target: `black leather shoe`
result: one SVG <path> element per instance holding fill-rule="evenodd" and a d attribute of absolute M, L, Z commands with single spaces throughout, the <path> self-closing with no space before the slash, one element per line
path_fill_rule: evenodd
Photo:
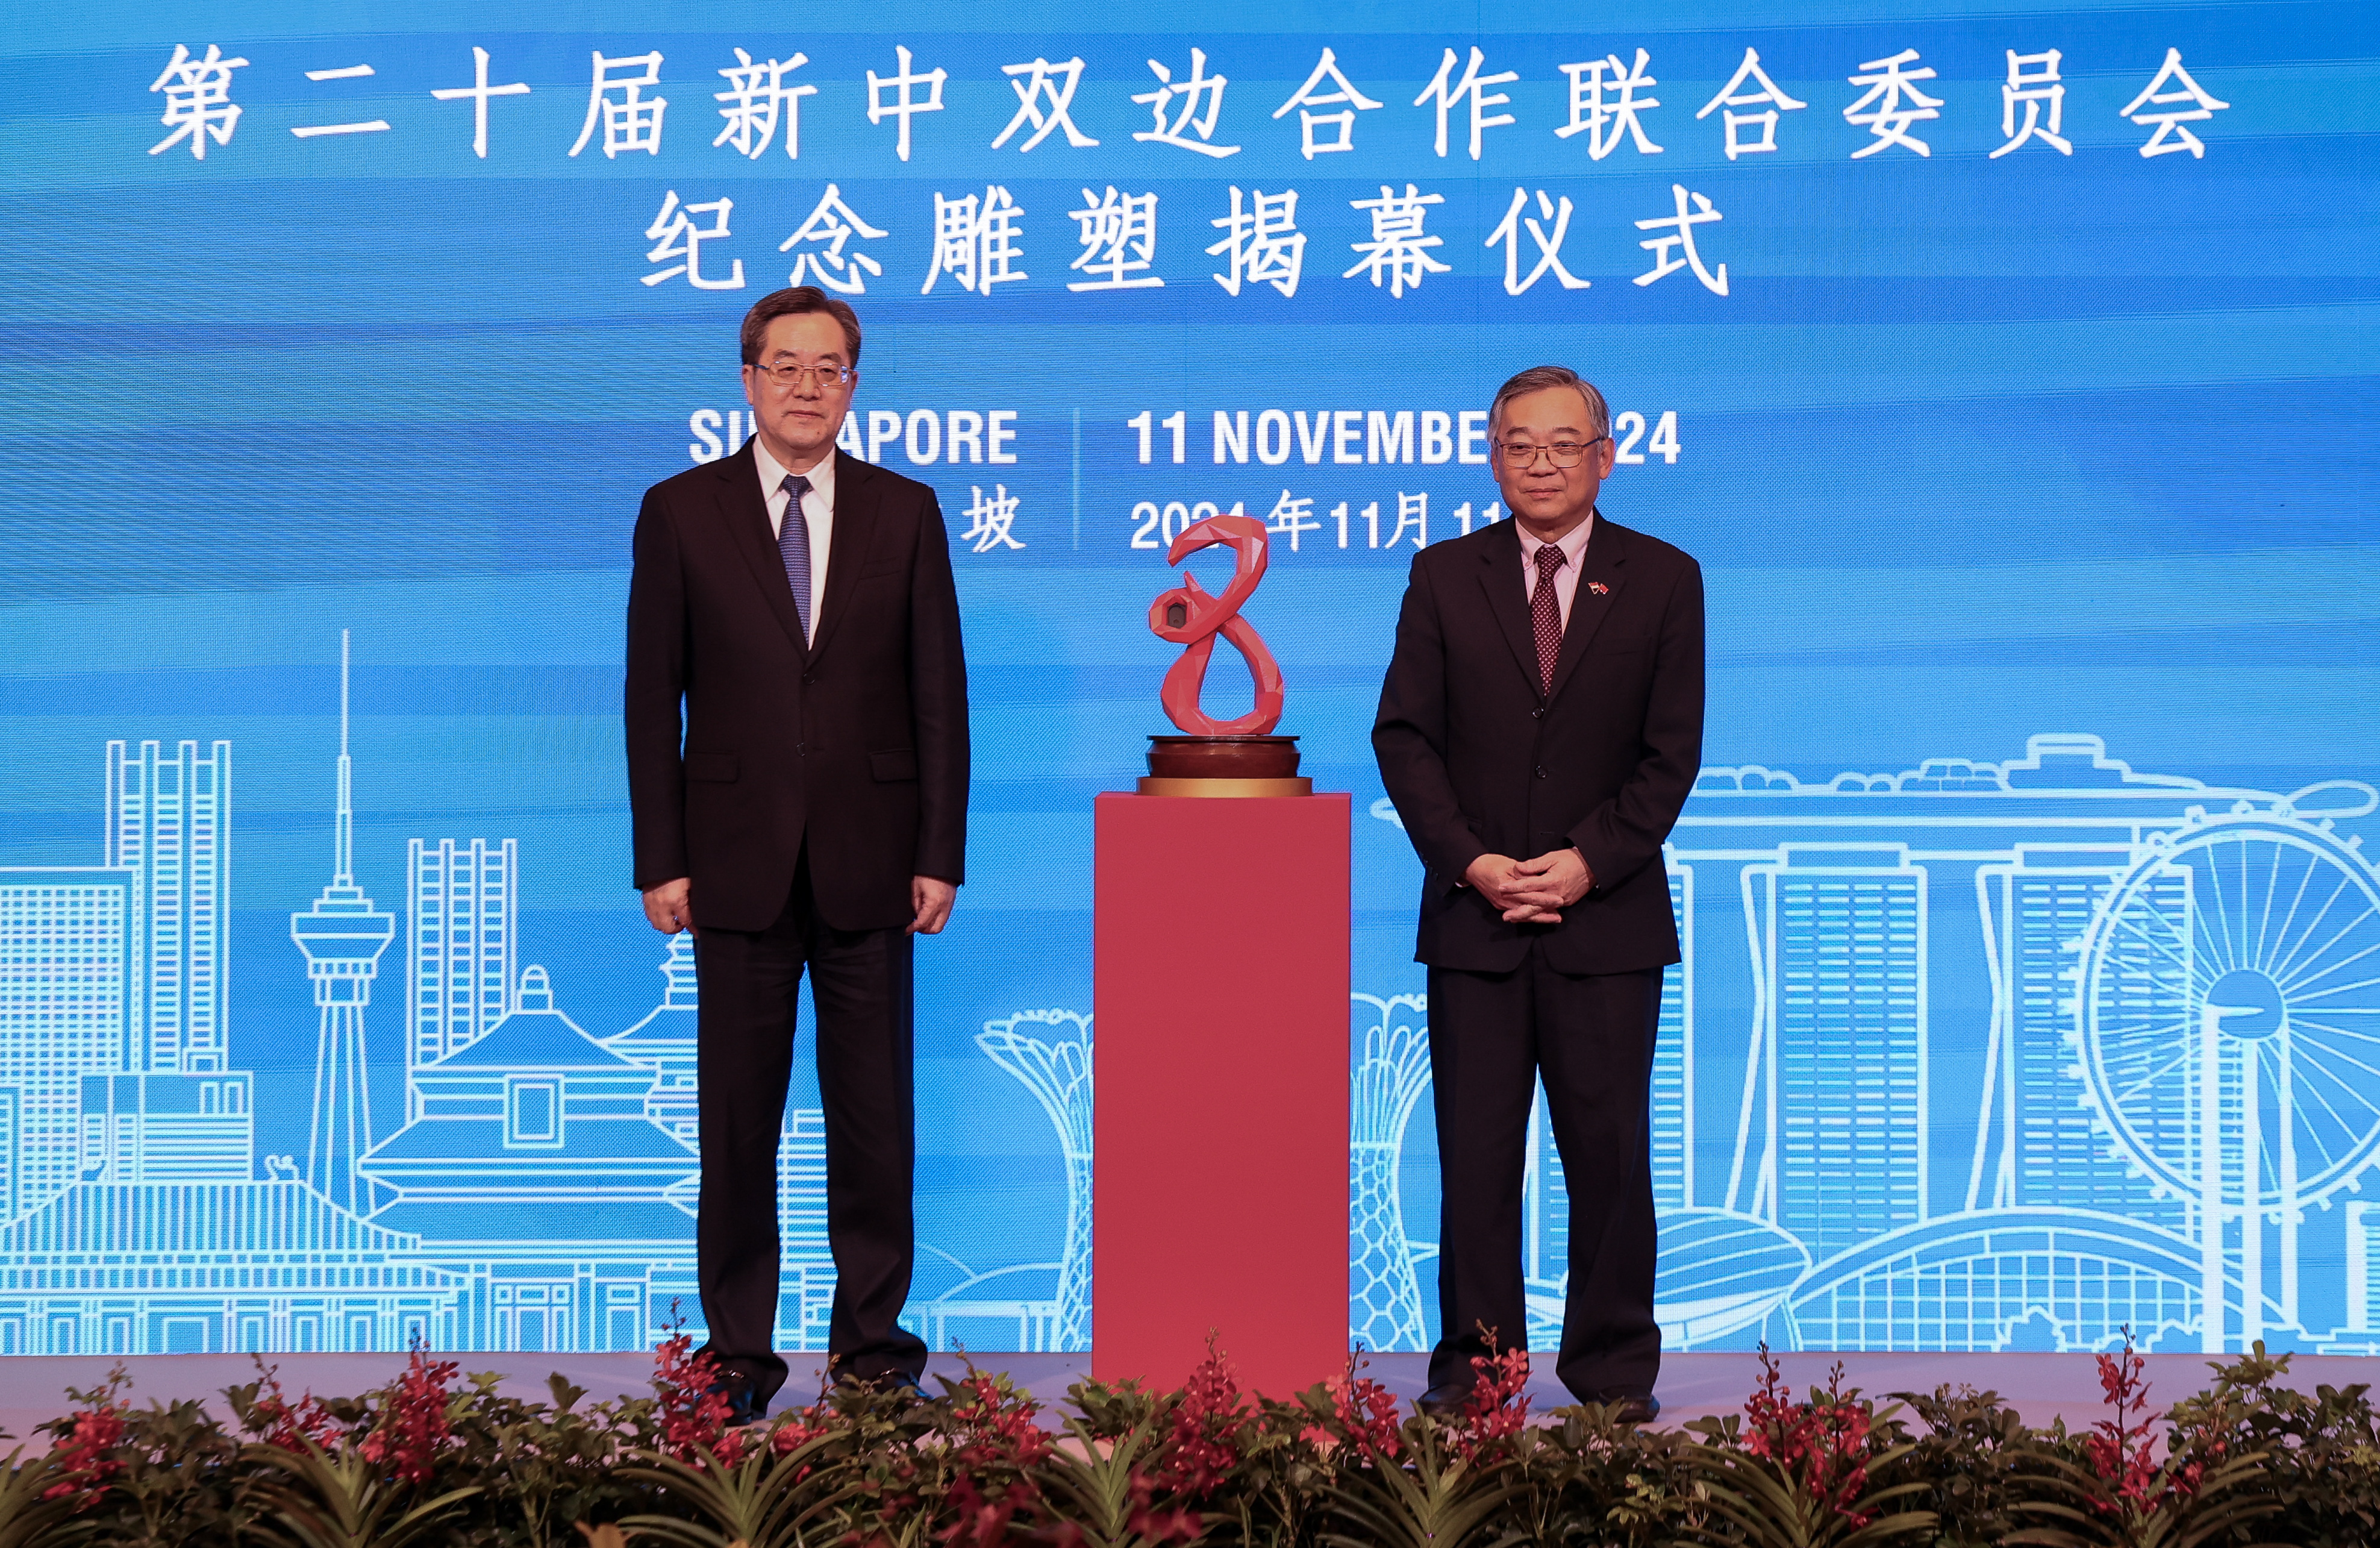
<path fill-rule="evenodd" d="M 1415 1402 L 1415 1410 L 1428 1417 L 1443 1421 L 1451 1422 L 1461 1418 L 1472 1395 L 1474 1383 L 1446 1383 L 1430 1387 Z"/>
<path fill-rule="evenodd" d="M 767 1416 L 767 1404 L 756 1398 L 756 1389 L 752 1381 L 730 1372 L 714 1381 L 706 1390 L 710 1393 L 724 1396 L 728 1403 L 728 1412 L 724 1421 L 729 1428 L 738 1428 L 758 1422 Z"/>

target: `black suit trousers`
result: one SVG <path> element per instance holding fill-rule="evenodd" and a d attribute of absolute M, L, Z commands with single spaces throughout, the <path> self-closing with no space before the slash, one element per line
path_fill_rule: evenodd
<path fill-rule="evenodd" d="M 1482 1328 L 1491 1331 L 1500 1347 L 1526 1347 L 1522 1187 L 1535 1083 L 1541 1075 L 1568 1191 L 1568 1284 L 1557 1375 L 1583 1401 L 1651 1395 L 1659 1366 L 1660 1336 L 1653 1308 L 1657 1233 L 1649 1160 L 1649 1086 L 1664 969 L 1583 976 L 1556 971 L 1534 941 L 1518 969 L 1499 974 L 1434 967 L 1428 969 L 1429 1032 L 1441 1175 L 1439 1281 L 1441 1334 L 1429 1363 L 1431 1385 L 1472 1383 L 1471 1359 L 1488 1352 Z"/>
<path fill-rule="evenodd" d="M 898 1323 L 914 1267 L 913 937 L 901 928 L 842 932 L 818 916 L 806 854 L 798 860 L 788 904 L 771 928 L 752 932 L 702 925 L 696 944 L 701 1185 L 697 1233 L 698 1285 L 710 1335 L 706 1347 L 726 1371 L 748 1379 L 762 1405 L 781 1387 L 789 1369 L 772 1347 L 781 1276 L 777 1162 L 795 1041 L 797 992 L 806 967 L 811 976 L 817 1024 L 817 1067 L 825 1122 L 828 1236 L 837 1275 L 828 1342 L 832 1367 L 862 1380 L 924 1371 L 926 1346 Z"/>

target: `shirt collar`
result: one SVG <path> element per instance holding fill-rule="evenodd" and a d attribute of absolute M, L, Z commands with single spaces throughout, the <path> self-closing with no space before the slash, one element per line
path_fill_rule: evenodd
<path fill-rule="evenodd" d="M 750 440 L 763 498 L 773 498 L 780 489 L 788 470 L 772 457 L 757 435 Z M 821 495 L 832 509 L 834 492 L 835 452 L 831 448 L 825 457 L 806 474 L 814 491 Z"/>
<path fill-rule="evenodd" d="M 1575 572 L 1583 562 L 1597 518 L 1597 513 L 1591 509 L 1587 518 L 1557 542 L 1556 545 L 1563 554 L 1567 567 Z M 1532 538 L 1525 542 L 1526 555 L 1534 562 L 1535 555 L 1542 545 Z"/>

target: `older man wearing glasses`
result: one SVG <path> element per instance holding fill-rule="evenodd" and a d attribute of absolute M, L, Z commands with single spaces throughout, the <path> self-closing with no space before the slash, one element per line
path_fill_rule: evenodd
<path fill-rule="evenodd" d="M 1427 966 L 1435 1112 L 1441 1161 L 1440 1334 L 1423 1408 L 1450 1414 L 1469 1396 L 1475 1356 L 1527 1344 L 1521 1191 L 1534 1084 L 1540 1076 L 1571 1200 L 1566 1299 L 1556 1372 L 1580 1400 L 1614 1404 L 1624 1421 L 1652 1419 L 1661 1340 L 1653 1309 L 1656 1227 L 1648 1154 L 1648 1090 L 1665 968 L 1681 958 L 1662 847 L 1698 774 L 1704 705 L 1704 596 L 1698 564 L 1680 548 L 1603 518 L 1596 498 L 1615 460 L 1603 396 L 1567 368 L 1543 365 L 1516 374 L 1498 391 L 1489 419 L 1495 472 L 1512 518 L 1415 556 L 1372 737 L 1387 790 L 1425 866 L 1416 958 Z"/>
<path fill-rule="evenodd" d="M 812 286 L 776 291 L 754 304 L 741 326 L 742 378 L 756 433 L 744 447 L 651 487 L 637 522 L 627 622 L 625 713 L 636 884 L 655 929 L 696 932 L 700 1142 L 698 1281 L 710 1342 L 735 1423 L 763 1416 L 788 1367 L 772 1348 L 780 1274 L 776 1158 L 791 1067 L 797 989 L 806 968 L 812 976 L 825 1132 L 828 1234 L 838 1274 L 827 1347 L 838 1381 L 914 1388 L 926 1362 L 924 1344 L 899 1324 L 914 1261 L 913 936 L 941 931 L 963 877 L 970 748 L 960 622 L 944 527 L 932 489 L 834 449 L 856 385 L 862 331 L 851 307 Z"/>

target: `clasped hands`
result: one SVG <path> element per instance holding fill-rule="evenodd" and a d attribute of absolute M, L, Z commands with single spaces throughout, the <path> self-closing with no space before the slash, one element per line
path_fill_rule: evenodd
<path fill-rule="evenodd" d="M 1505 922 L 1560 923 L 1562 909 L 1582 899 L 1594 884 L 1592 872 L 1576 847 L 1567 847 L 1524 860 L 1493 853 L 1481 855 L 1467 868 L 1463 880 L 1500 910 Z"/>
<path fill-rule="evenodd" d="M 650 923 L 659 932 L 674 934 L 682 929 L 698 936 L 690 909 L 690 879 L 678 878 L 642 892 L 644 910 Z M 907 927 L 907 933 L 938 934 L 946 925 L 955 899 L 955 884 L 938 878 L 915 874 L 910 886 L 914 918 Z"/>

